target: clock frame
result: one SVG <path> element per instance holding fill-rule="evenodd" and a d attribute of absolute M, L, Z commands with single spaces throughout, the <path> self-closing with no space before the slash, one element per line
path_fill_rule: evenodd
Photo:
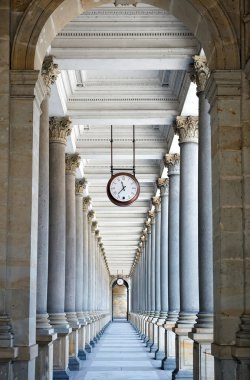
<path fill-rule="evenodd" d="M 120 172 L 111 176 L 107 185 L 107 194 L 110 201 L 116 205 L 121 207 L 125 207 L 130 205 L 136 201 L 139 196 L 140 192 L 140 186 L 138 181 L 135 176 L 129 173 L 125 172 Z M 121 176 L 129 177 L 135 182 L 136 186 L 136 191 L 134 196 L 130 199 L 126 201 L 119 200 L 114 197 L 111 192 L 111 185 L 114 179 L 120 176 Z"/>

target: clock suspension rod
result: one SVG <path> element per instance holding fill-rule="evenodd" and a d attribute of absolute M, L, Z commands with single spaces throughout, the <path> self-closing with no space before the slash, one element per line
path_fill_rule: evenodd
<path fill-rule="evenodd" d="M 111 141 L 110 139 L 111 147 L 111 176 L 113 176 L 113 170 L 114 172 L 113 165 L 113 128 L 111 124 Z"/>
<path fill-rule="evenodd" d="M 120 170 L 133 171 L 133 175 L 135 176 L 135 125 L 133 125 L 133 160 L 133 167 L 131 168 L 115 168 L 113 165 L 113 127 L 111 124 L 111 137 L 110 141 L 111 145 L 111 165 L 110 169 L 111 173 L 111 176 L 113 176 L 114 171 Z"/>
<path fill-rule="evenodd" d="M 133 174 L 135 177 L 135 125 L 133 125 Z"/>

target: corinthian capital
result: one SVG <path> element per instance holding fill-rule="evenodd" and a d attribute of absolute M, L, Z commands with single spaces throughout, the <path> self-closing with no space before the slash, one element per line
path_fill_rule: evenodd
<path fill-rule="evenodd" d="M 196 83 L 197 87 L 197 92 L 199 92 L 204 91 L 207 81 L 210 75 L 210 72 L 208 67 L 206 58 L 204 56 L 200 56 L 194 55 L 196 56 L 193 56 L 194 63 L 193 70 L 190 75 L 190 78 L 192 82 Z"/>
<path fill-rule="evenodd" d="M 151 220 L 149 216 L 149 219 L 145 222 L 145 226 L 147 229 L 147 235 L 151 233 Z"/>
<path fill-rule="evenodd" d="M 80 179 L 77 179 L 75 183 L 75 190 L 76 194 L 80 194 L 81 195 L 83 194 L 83 190 L 85 190 L 87 185 L 87 180 L 84 178 Z"/>
<path fill-rule="evenodd" d="M 179 136 L 179 140 L 180 144 L 182 143 L 193 142 L 198 143 L 198 117 L 194 116 L 180 116 L 176 117 L 176 122 L 175 131 Z"/>
<path fill-rule="evenodd" d="M 66 140 L 68 135 L 69 136 L 72 130 L 71 121 L 68 117 L 50 117 L 49 122 L 49 136 L 50 142 L 54 142 L 61 143 L 65 145 L 66 145 Z"/>
<path fill-rule="evenodd" d="M 168 195 L 168 193 L 169 179 L 167 178 L 158 178 L 157 183 L 158 186 L 160 190 L 161 196 Z"/>
<path fill-rule="evenodd" d="M 166 154 L 165 157 L 165 165 L 167 166 L 168 170 L 168 175 L 179 174 L 180 174 L 180 155 L 177 153 L 173 153 L 171 154 Z"/>
<path fill-rule="evenodd" d="M 91 223 L 95 216 L 95 214 L 94 210 L 90 210 L 88 213 L 88 221 Z"/>
<path fill-rule="evenodd" d="M 96 220 L 94 220 L 93 222 L 92 220 L 91 228 L 91 232 L 95 233 L 97 228 L 98 228 L 98 224 Z M 98 232 L 100 231 L 98 230 L 97 230 Z"/>
<path fill-rule="evenodd" d="M 48 56 L 44 58 L 44 59 L 41 71 L 41 74 L 45 83 L 45 84 L 49 91 L 52 85 L 54 84 L 59 74 L 60 74 L 60 70 L 58 68 L 58 64 L 55 64 L 52 56 Z"/>
<path fill-rule="evenodd" d="M 91 197 L 89 196 L 85 197 L 83 199 L 83 211 L 87 211 L 91 203 Z"/>
<path fill-rule="evenodd" d="M 159 196 L 155 196 L 151 198 L 152 202 L 152 203 L 155 207 L 155 212 L 158 213 L 159 211 L 161 200 Z M 157 183 L 158 185 L 158 180 Z"/>
<path fill-rule="evenodd" d="M 79 167 L 80 163 L 80 156 L 77 154 L 72 155 L 70 154 L 65 154 L 65 164 L 66 174 L 75 174 L 76 169 Z"/>

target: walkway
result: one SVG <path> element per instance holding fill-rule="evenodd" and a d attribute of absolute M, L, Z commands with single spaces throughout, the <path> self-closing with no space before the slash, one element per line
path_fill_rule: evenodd
<path fill-rule="evenodd" d="M 81 368 L 79 372 L 72 373 L 69 380 L 157 380 L 161 379 L 168 380 L 172 379 L 169 373 L 160 369 L 160 361 L 153 359 L 153 354 L 149 353 L 143 342 L 139 338 L 135 331 L 129 323 L 115 322 L 109 325 L 101 339 L 88 357 L 86 361 L 81 361 Z"/>

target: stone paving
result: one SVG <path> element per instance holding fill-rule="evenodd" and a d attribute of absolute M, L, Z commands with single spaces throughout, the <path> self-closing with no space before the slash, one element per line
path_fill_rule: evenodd
<path fill-rule="evenodd" d="M 144 343 L 142 342 L 133 328 L 128 322 L 114 322 L 109 325 L 101 339 L 96 345 L 91 354 L 89 354 L 86 361 L 81 361 L 81 366 L 80 371 L 76 372 L 70 374 L 70 380 L 158 380 L 171 380 L 171 373 L 160 369 L 160 361 L 153 358 L 153 354 L 150 353 Z"/>

